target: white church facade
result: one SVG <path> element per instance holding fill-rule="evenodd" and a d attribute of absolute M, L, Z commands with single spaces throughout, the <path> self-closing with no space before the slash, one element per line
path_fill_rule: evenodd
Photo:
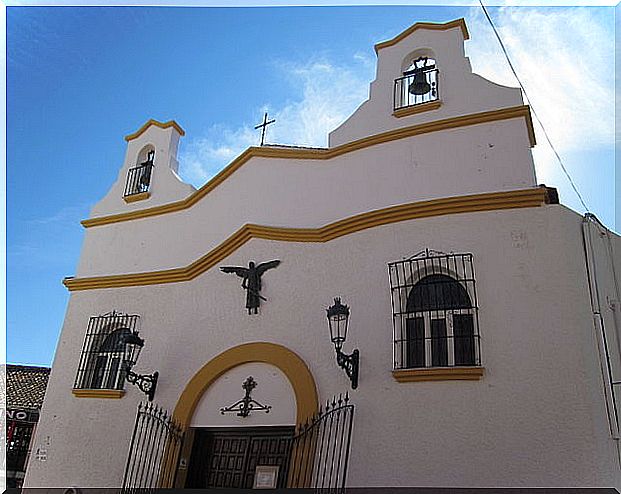
<path fill-rule="evenodd" d="M 178 178 L 177 147 L 184 132 L 176 122 L 150 121 L 127 138 L 127 152 L 116 182 L 83 223 L 86 233 L 76 275 L 63 281 L 71 293 L 25 480 L 25 487 L 109 487 L 130 486 L 223 487 L 284 486 L 621 487 L 621 455 L 616 382 L 621 381 L 618 273 L 621 268 L 621 240 L 589 216 L 584 217 L 559 203 L 555 190 L 537 184 L 531 150 L 536 141 L 529 110 L 518 89 L 500 86 L 473 73 L 463 48 L 469 33 L 462 19 L 443 24 L 417 23 L 393 39 L 377 44 L 377 74 L 367 100 L 330 136 L 327 149 L 271 145 L 248 148 L 198 191 Z M 171 427 L 161 439 L 149 426 L 150 420 Z"/>

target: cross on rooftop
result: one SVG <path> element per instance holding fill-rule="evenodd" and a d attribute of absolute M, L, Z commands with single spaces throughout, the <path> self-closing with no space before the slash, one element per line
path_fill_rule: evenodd
<path fill-rule="evenodd" d="M 261 128 L 262 128 L 260 146 L 264 146 L 264 140 L 266 129 L 267 126 L 275 122 L 275 119 L 273 119 L 268 121 L 268 114 L 269 113 L 265 112 L 263 122 L 260 124 L 255 126 L 254 128 L 255 130 Z"/>

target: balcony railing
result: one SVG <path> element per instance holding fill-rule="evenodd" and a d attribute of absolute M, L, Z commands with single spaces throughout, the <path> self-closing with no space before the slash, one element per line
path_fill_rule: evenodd
<path fill-rule="evenodd" d="M 153 166 L 153 162 L 147 161 L 136 167 L 129 169 L 127 179 L 124 195 L 125 197 L 149 191 Z"/>
<path fill-rule="evenodd" d="M 394 110 L 397 110 L 437 100 L 439 99 L 437 80 L 438 69 L 434 67 L 424 69 L 415 69 L 404 73 L 404 76 L 395 80 L 394 87 Z"/>

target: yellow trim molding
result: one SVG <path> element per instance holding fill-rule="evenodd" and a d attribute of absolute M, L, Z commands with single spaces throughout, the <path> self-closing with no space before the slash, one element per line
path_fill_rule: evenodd
<path fill-rule="evenodd" d="M 484 367 L 452 367 L 450 368 L 421 368 L 413 369 L 393 370 L 392 373 L 395 380 L 401 383 L 406 382 L 433 381 L 458 380 L 480 380 L 484 373 Z"/>
<path fill-rule="evenodd" d="M 147 191 L 148 192 L 137 193 L 139 194 L 133 194 L 128 196 L 124 196 L 123 198 L 126 203 L 131 203 L 139 201 L 148 199 L 151 195 L 151 193 Z"/>
<path fill-rule="evenodd" d="M 118 399 L 122 398 L 125 394 L 125 390 L 96 389 L 73 389 L 72 392 L 75 397 L 82 398 L 95 398 L 114 399 Z"/>
<path fill-rule="evenodd" d="M 150 119 L 144 124 L 135 132 L 124 137 L 127 142 L 128 142 L 137 138 L 145 132 L 149 127 L 153 125 L 163 129 L 167 128 L 172 127 L 182 136 L 186 135 L 185 134 L 184 130 L 173 120 L 168 121 L 163 123 L 153 119 Z"/>
<path fill-rule="evenodd" d="M 203 273 L 231 254 L 252 238 L 290 242 L 313 242 L 322 243 L 370 228 L 413 219 L 451 214 L 540 206 L 545 203 L 546 189 L 542 187 L 528 189 L 443 198 L 400 205 L 364 213 L 332 223 L 320 228 L 288 228 L 246 224 L 217 246 L 199 259 L 184 267 L 158 271 L 82 278 L 66 278 L 62 281 L 70 291 L 148 285 L 190 281 Z"/>
<path fill-rule="evenodd" d="M 393 112 L 393 116 L 399 118 L 437 109 L 441 108 L 441 101 L 439 100 L 429 102 L 403 108 L 398 109 Z"/>
<path fill-rule="evenodd" d="M 464 40 L 469 40 L 469 33 L 464 18 L 460 18 L 446 23 L 441 23 L 419 22 L 414 24 L 393 38 L 389 40 L 375 44 L 374 48 L 375 48 L 376 55 L 380 49 L 395 45 L 400 41 L 418 29 L 437 30 L 447 30 L 458 27 L 462 30 Z"/>
<path fill-rule="evenodd" d="M 255 342 L 240 345 L 229 349 L 215 357 L 202 367 L 191 379 L 185 387 L 176 405 L 173 415 L 184 427 L 189 425 L 197 405 L 205 392 L 221 375 L 233 368 L 246 363 L 259 362 L 273 365 L 283 372 L 290 382 L 295 394 L 297 411 L 296 418 L 298 425 L 318 411 L 318 397 L 314 379 L 306 364 L 297 354 L 285 347 L 277 344 L 266 342 Z"/>
<path fill-rule="evenodd" d="M 82 220 L 82 225 L 87 228 L 125 221 L 133 220 L 180 211 L 191 207 L 228 178 L 238 169 L 253 157 L 260 157 L 278 159 L 295 159 L 326 160 L 375 145 L 413 136 L 450 129 L 516 118 L 525 118 L 531 146 L 535 146 L 535 136 L 529 107 L 524 105 L 455 117 L 410 126 L 367 137 L 332 148 L 303 149 L 270 147 L 250 147 L 202 187 L 183 200 L 140 210 Z"/>
<path fill-rule="evenodd" d="M 64 278 L 63 283 L 71 291 L 149 285 L 190 281 L 208 270 L 234 252 L 252 238 L 290 242 L 313 242 L 322 243 L 370 228 L 413 219 L 452 214 L 542 206 L 546 201 L 546 190 L 543 186 L 520 190 L 450 197 L 400 205 L 372 211 L 346 218 L 319 228 L 288 228 L 246 224 L 217 246 L 200 258 L 187 266 L 159 271 L 80 278 Z"/>

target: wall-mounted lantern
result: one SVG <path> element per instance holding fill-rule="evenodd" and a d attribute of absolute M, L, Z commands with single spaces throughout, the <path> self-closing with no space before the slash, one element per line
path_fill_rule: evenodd
<path fill-rule="evenodd" d="M 338 297 L 334 299 L 334 304 L 327 309 L 327 316 L 330 332 L 331 340 L 335 347 L 337 359 L 337 364 L 344 369 L 352 384 L 352 389 L 356 389 L 358 384 L 359 362 L 359 353 L 358 349 L 353 350 L 352 354 L 348 355 L 342 352 L 342 348 L 347 336 L 348 324 L 350 311 L 348 306 L 341 303 L 341 299 Z"/>
<path fill-rule="evenodd" d="M 150 375 L 140 375 L 135 373 L 131 370 L 137 362 L 140 353 L 144 345 L 144 340 L 140 338 L 137 331 L 133 331 L 125 340 L 124 364 L 126 372 L 126 380 L 130 383 L 135 385 L 148 396 L 149 401 L 153 401 L 159 375 L 157 371 Z"/>

